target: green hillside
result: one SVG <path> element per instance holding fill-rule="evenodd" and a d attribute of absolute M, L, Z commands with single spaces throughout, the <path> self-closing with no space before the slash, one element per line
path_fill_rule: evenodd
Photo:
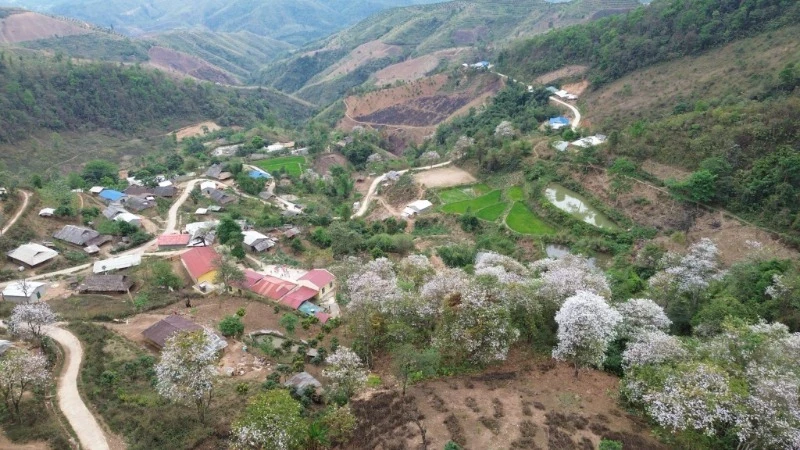
<path fill-rule="evenodd" d="M 475 48 L 481 56 L 488 58 L 500 47 L 515 39 L 546 32 L 551 29 L 588 21 L 596 17 L 627 11 L 639 5 L 636 0 L 578 0 L 573 2 L 554 4 L 536 0 L 500 1 L 474 0 L 405 7 L 382 12 L 346 30 L 305 48 L 294 56 L 270 65 L 259 74 L 255 81 L 289 92 L 296 92 L 300 97 L 319 104 L 326 104 L 334 99 L 331 92 L 341 95 L 351 88 L 362 84 L 376 71 L 398 62 L 448 48 L 469 47 Z M 376 57 L 345 74 L 332 75 L 356 47 L 374 41 L 400 48 L 400 56 Z"/>
<path fill-rule="evenodd" d="M 591 79 L 596 84 L 610 81 L 634 70 L 660 62 L 702 52 L 719 45 L 762 31 L 800 22 L 800 3 L 793 0 L 667 0 L 654 2 L 647 7 L 642 7 L 629 14 L 602 19 L 585 26 L 570 27 L 519 43 L 500 53 L 497 60 L 500 70 L 523 79 L 531 79 L 537 75 L 571 64 L 586 64 L 591 66 Z"/>
<path fill-rule="evenodd" d="M 243 31 L 230 33 L 195 30 L 179 30 L 152 36 L 151 39 L 167 47 L 199 57 L 208 62 L 240 77 L 245 80 L 249 78 L 253 72 L 261 68 L 266 62 L 274 60 L 276 56 L 291 50 L 295 47 L 285 42 Z"/>

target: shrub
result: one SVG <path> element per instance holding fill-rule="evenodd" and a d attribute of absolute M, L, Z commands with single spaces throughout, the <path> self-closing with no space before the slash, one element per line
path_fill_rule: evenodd
<path fill-rule="evenodd" d="M 617 441 L 605 439 L 602 439 L 599 446 L 599 450 L 623 450 L 623 444 Z"/>
<path fill-rule="evenodd" d="M 221 320 L 218 327 L 223 336 L 230 337 L 238 337 L 242 335 L 244 331 L 244 326 L 239 316 L 227 316 Z"/>

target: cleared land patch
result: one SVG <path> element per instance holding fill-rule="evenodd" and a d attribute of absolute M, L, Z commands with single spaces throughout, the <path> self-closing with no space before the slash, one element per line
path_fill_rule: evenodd
<path fill-rule="evenodd" d="M 555 229 L 538 217 L 526 206 L 520 201 L 514 203 L 506 219 L 507 226 L 512 230 L 522 234 L 543 235 L 555 233 Z"/>
<path fill-rule="evenodd" d="M 259 161 L 254 164 L 258 167 L 271 173 L 278 173 L 283 167 L 289 175 L 298 176 L 302 173 L 305 165 L 305 158 L 301 156 L 289 156 L 287 157 L 281 157 Z"/>
<path fill-rule="evenodd" d="M 13 43 L 43 39 L 52 37 L 91 33 L 94 32 L 87 26 L 83 26 L 76 22 L 71 22 L 50 17 L 40 14 L 32 12 L 23 12 L 12 14 L 0 20 L 0 43 Z"/>
<path fill-rule="evenodd" d="M 206 134 L 206 129 L 209 133 L 222 129 L 219 125 L 212 121 L 206 121 L 197 124 L 182 128 L 174 132 L 179 143 L 184 139 L 191 137 L 200 136 Z"/>
<path fill-rule="evenodd" d="M 418 172 L 414 174 L 414 178 L 417 183 L 429 188 L 438 188 L 456 186 L 472 183 L 476 181 L 475 176 L 464 170 L 456 167 L 448 166 L 430 170 Z M 462 200 L 467 199 L 462 197 Z"/>

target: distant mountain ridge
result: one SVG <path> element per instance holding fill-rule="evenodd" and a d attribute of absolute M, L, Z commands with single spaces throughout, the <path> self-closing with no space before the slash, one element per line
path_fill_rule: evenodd
<path fill-rule="evenodd" d="M 189 1 L 165 0 L 9 0 L 13 5 L 84 20 L 133 36 L 179 30 L 200 30 L 222 32 L 237 32 L 244 31 L 298 45 L 329 35 L 385 9 L 414 4 L 430 3 L 434 0 L 195 0 Z"/>

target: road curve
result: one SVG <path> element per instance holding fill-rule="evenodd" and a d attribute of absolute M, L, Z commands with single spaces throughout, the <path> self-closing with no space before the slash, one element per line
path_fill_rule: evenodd
<path fill-rule="evenodd" d="M 59 407 L 75 432 L 83 450 L 106 450 L 110 448 L 104 432 L 81 398 L 77 385 L 77 379 L 83 356 L 83 351 L 79 340 L 70 332 L 64 329 L 56 327 L 50 327 L 46 334 L 60 344 L 64 350 L 65 356 L 63 369 L 57 383 L 57 395 Z"/>
<path fill-rule="evenodd" d="M 385 179 L 387 174 L 386 173 L 377 177 L 371 184 L 367 194 L 361 201 L 361 204 L 358 211 L 351 216 L 351 219 L 357 218 L 363 216 L 366 212 L 368 210 L 369 204 L 372 200 L 378 187 Z M 410 171 L 421 171 L 433 169 L 446 166 L 452 163 L 452 161 L 448 161 L 434 165 L 408 169 L 397 171 L 397 173 L 401 175 Z"/>
<path fill-rule="evenodd" d="M 27 208 L 31 194 L 23 190 L 19 190 L 23 197 L 23 203 L 11 219 L 0 231 L 0 235 L 4 235 L 17 221 L 21 216 Z"/>
<path fill-rule="evenodd" d="M 579 110 L 574 106 L 555 97 L 550 97 L 550 100 L 567 107 L 572 111 L 575 117 L 571 124 L 571 128 L 574 132 L 578 129 L 581 119 L 581 115 Z"/>

